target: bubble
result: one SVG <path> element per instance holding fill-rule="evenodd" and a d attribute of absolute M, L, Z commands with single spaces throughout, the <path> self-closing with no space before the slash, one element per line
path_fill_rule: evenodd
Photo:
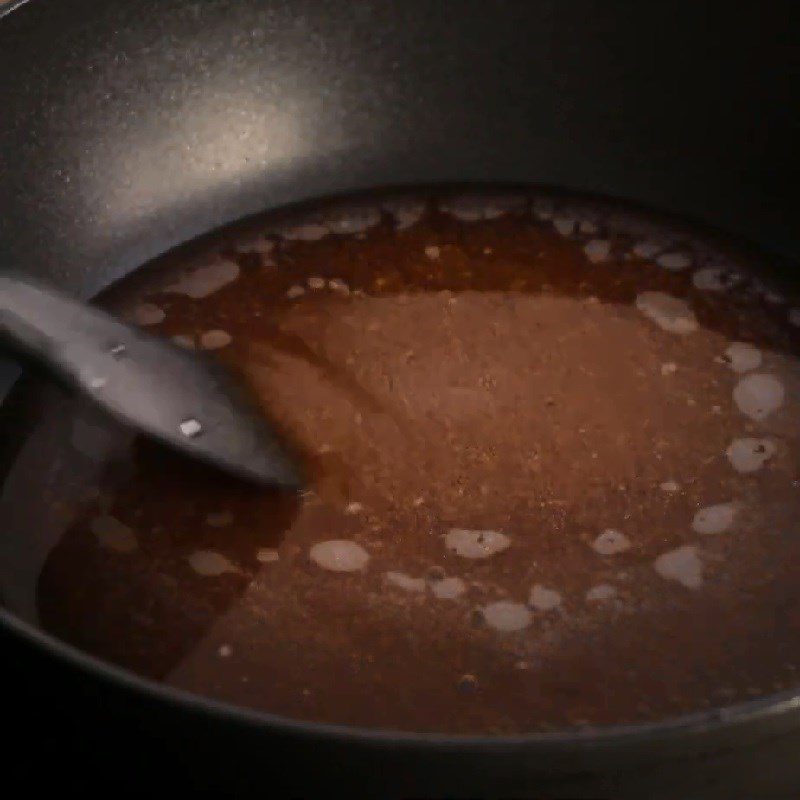
<path fill-rule="evenodd" d="M 234 516 L 231 512 L 226 510 L 226 511 L 208 513 L 205 519 L 206 524 L 212 527 L 226 527 L 232 524 L 234 520 Z"/>
<path fill-rule="evenodd" d="M 734 440 L 726 450 L 726 454 L 730 463 L 737 472 L 744 473 L 750 473 L 760 470 L 777 452 L 777 445 L 771 440 L 762 438 L 743 437 Z"/>
<path fill-rule="evenodd" d="M 157 325 L 164 321 L 166 315 L 163 309 L 156 305 L 151 303 L 143 303 L 138 305 L 133 309 L 132 316 L 132 320 L 136 325 L 145 326 Z"/>
<path fill-rule="evenodd" d="M 369 559 L 369 555 L 365 549 L 355 542 L 347 540 L 328 540 L 316 544 L 311 548 L 309 553 L 311 560 L 324 569 L 337 572 L 359 571 L 365 567 Z"/>
<path fill-rule="evenodd" d="M 655 262 L 661 267 L 671 271 L 679 271 L 691 266 L 691 258 L 687 253 L 678 251 L 663 253 L 656 257 Z"/>
<path fill-rule="evenodd" d="M 467 588 L 465 582 L 461 579 L 457 577 L 444 577 L 440 579 L 433 581 L 431 585 L 431 591 L 436 598 L 452 600 L 456 599 L 464 594 Z"/>
<path fill-rule="evenodd" d="M 615 598 L 618 593 L 616 588 L 609 584 L 599 584 L 587 590 L 586 597 L 586 601 L 591 603 L 598 602 L 604 602 Z"/>
<path fill-rule="evenodd" d="M 737 273 L 725 268 L 717 267 L 711 267 L 699 270 L 695 272 L 692 278 L 693 285 L 698 289 L 705 291 L 722 292 L 734 287 L 742 281 L 742 276 Z"/>
<path fill-rule="evenodd" d="M 426 585 L 424 578 L 415 578 L 404 573 L 395 571 L 390 571 L 385 573 L 384 577 L 387 583 L 409 592 L 424 592 Z"/>
<path fill-rule="evenodd" d="M 193 338 L 187 335 L 179 334 L 173 336 L 172 339 L 173 343 L 182 348 L 191 350 L 195 348 L 195 344 Z"/>
<path fill-rule="evenodd" d="M 460 556 L 469 559 L 484 559 L 508 549 L 511 543 L 510 539 L 503 533 L 493 530 L 473 530 L 452 528 L 445 536 L 445 546 Z"/>
<path fill-rule="evenodd" d="M 609 258 L 611 247 L 610 240 L 593 239 L 584 246 L 584 252 L 589 261 L 593 263 L 599 263 L 605 261 Z"/>
<path fill-rule="evenodd" d="M 558 591 L 546 587 L 540 584 L 535 584 L 530 591 L 529 604 L 539 611 L 548 611 L 553 610 L 560 606 L 562 602 L 562 596 Z"/>
<path fill-rule="evenodd" d="M 227 573 L 233 573 L 238 572 L 237 567 L 225 556 L 219 552 L 208 550 L 200 550 L 191 554 L 188 558 L 189 565 L 196 573 L 205 577 L 215 577 Z"/>
<path fill-rule="evenodd" d="M 608 529 L 598 535 L 592 544 L 593 549 L 598 553 L 605 556 L 618 554 L 630 548 L 631 544 L 629 540 L 624 534 L 617 530 L 612 529 Z"/>
<path fill-rule="evenodd" d="M 307 223 L 303 224 L 290 225 L 279 230 L 281 237 L 289 241 L 305 241 L 307 242 L 320 240 L 330 233 L 330 229 L 326 225 L 319 223 Z"/>
<path fill-rule="evenodd" d="M 657 255 L 663 248 L 663 243 L 653 240 L 644 240 L 636 243 L 632 248 L 632 253 L 639 258 L 644 259 L 651 259 Z"/>
<path fill-rule="evenodd" d="M 742 378 L 733 391 L 733 398 L 740 411 L 754 421 L 762 421 L 779 408 L 783 403 L 785 395 L 785 390 L 782 383 L 774 376 L 762 373 L 755 373 Z"/>
<path fill-rule="evenodd" d="M 553 226 L 559 234 L 566 237 L 571 235 L 575 232 L 576 220 L 569 217 L 557 217 L 553 219 Z"/>
<path fill-rule="evenodd" d="M 475 221 L 496 219 L 506 214 L 524 209 L 527 200 L 521 195 L 462 195 L 444 199 L 440 201 L 440 210 L 462 221 Z"/>
<path fill-rule="evenodd" d="M 636 296 L 636 308 L 667 332 L 679 334 L 687 334 L 696 330 L 698 325 L 695 315 L 686 302 L 680 299 L 659 291 L 647 291 Z"/>
<path fill-rule="evenodd" d="M 418 222 L 424 215 L 426 204 L 423 199 L 411 197 L 401 197 L 390 198 L 384 199 L 381 204 L 382 209 L 394 218 L 395 226 L 396 230 L 404 230 L 411 227 Z"/>
<path fill-rule="evenodd" d="M 751 344 L 742 342 L 734 342 L 725 350 L 725 356 L 731 368 L 734 372 L 741 373 L 747 372 L 757 368 L 762 364 L 762 355 L 759 349 Z"/>
<path fill-rule="evenodd" d="M 654 562 L 654 567 L 657 573 L 665 579 L 675 581 L 687 588 L 696 589 L 702 585 L 702 563 L 698 555 L 696 546 L 690 545 L 685 545 L 658 556 Z"/>
<path fill-rule="evenodd" d="M 486 624 L 497 631 L 506 632 L 512 632 L 521 630 L 529 626 L 534 617 L 526 605 L 507 601 L 498 601 L 484 606 L 481 611 Z"/>
<path fill-rule="evenodd" d="M 695 532 L 705 535 L 713 535 L 721 533 L 728 529 L 733 523 L 737 512 L 737 508 L 735 504 L 730 502 L 705 507 L 698 510 L 694 516 L 692 523 L 692 527 Z"/>
<path fill-rule="evenodd" d="M 207 350 L 212 350 L 224 348 L 232 342 L 232 337 L 226 331 L 218 329 L 215 329 L 204 332 L 200 337 L 200 347 Z"/>
<path fill-rule="evenodd" d="M 182 275 L 176 282 L 165 289 L 166 292 L 186 295 L 193 299 L 202 299 L 212 294 L 238 278 L 240 270 L 236 262 L 225 259 L 221 259 L 195 269 Z"/>
<path fill-rule="evenodd" d="M 339 206 L 335 208 L 324 217 L 330 230 L 335 234 L 348 235 L 363 233 L 380 222 L 380 212 L 379 207 L 363 203 L 354 203 Z"/>
<path fill-rule="evenodd" d="M 346 282 L 338 278 L 335 278 L 328 280 L 328 288 L 332 291 L 343 296 L 348 296 L 350 293 L 350 288 Z"/>

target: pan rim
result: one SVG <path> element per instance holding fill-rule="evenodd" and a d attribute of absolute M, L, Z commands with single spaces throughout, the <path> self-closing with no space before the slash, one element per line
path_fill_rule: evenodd
<path fill-rule="evenodd" d="M 800 687 L 738 703 L 643 723 L 623 723 L 511 735 L 461 734 L 410 731 L 303 720 L 241 706 L 162 683 L 92 655 L 25 621 L 0 606 L 0 626 L 34 646 L 49 657 L 65 662 L 86 676 L 98 677 L 115 688 L 129 692 L 143 694 L 165 706 L 171 706 L 252 728 L 293 735 L 308 739 L 336 740 L 366 746 L 390 745 L 410 749 L 491 753 L 519 750 L 542 754 L 558 750 L 564 752 L 606 752 L 632 744 L 649 744 L 668 741 L 675 737 L 693 738 L 699 735 L 713 735 L 749 724 L 754 724 L 800 711 Z"/>

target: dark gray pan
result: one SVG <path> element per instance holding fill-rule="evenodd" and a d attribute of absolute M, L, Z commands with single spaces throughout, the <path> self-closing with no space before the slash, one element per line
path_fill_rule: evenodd
<path fill-rule="evenodd" d="M 168 248 L 233 220 L 278 205 L 367 187 L 473 181 L 532 182 L 621 197 L 720 227 L 774 253 L 786 281 L 797 283 L 800 87 L 796 31 L 780 4 L 637 3 L 581 0 L 201 0 L 30 0 L 0 18 L 0 266 L 48 280 L 85 297 Z M 800 778 L 800 698 L 792 693 L 658 724 L 512 738 L 422 736 L 314 725 L 243 711 L 161 687 L 94 660 L 3 613 L 0 619 L 3 690 L 23 703 L 3 720 L 18 742 L 17 758 L 32 747 L 37 760 L 61 758 L 65 777 L 84 759 L 118 768 L 124 782 L 179 775 L 184 784 L 307 794 L 343 790 L 353 795 L 729 797 L 798 793 Z M 17 374 L 10 368 L 0 373 L 5 388 Z"/>

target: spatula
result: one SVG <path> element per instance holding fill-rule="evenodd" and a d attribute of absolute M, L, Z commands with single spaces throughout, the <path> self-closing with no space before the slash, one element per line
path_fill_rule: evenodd
<path fill-rule="evenodd" d="M 14 275 L 4 274 L 0 276 L 0 342 L 12 355 L 36 362 L 56 378 L 65 381 L 121 422 L 191 457 L 215 465 L 228 472 L 262 484 L 288 488 L 300 488 L 300 470 L 267 421 L 250 402 L 231 374 L 219 364 L 130 326 L 103 311 L 70 298 L 54 290 Z"/>

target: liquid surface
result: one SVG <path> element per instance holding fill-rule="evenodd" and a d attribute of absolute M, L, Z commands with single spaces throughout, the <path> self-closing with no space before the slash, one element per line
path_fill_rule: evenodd
<path fill-rule="evenodd" d="M 251 489 L 129 437 L 71 398 L 43 389 L 35 425 L 5 481 L 0 510 L 10 524 L 0 541 L 3 601 L 15 612 L 89 652 L 172 686 L 288 717 L 404 730 L 504 734 L 658 719 L 794 688 L 800 663 L 800 406 L 800 313 L 797 302 L 759 280 L 764 261 L 708 234 L 613 203 L 560 195 L 489 191 L 479 194 L 373 196 L 264 217 L 174 253 L 115 287 L 102 302 L 150 330 L 226 362 L 249 383 L 263 407 L 306 461 L 312 481 L 301 496 Z"/>

